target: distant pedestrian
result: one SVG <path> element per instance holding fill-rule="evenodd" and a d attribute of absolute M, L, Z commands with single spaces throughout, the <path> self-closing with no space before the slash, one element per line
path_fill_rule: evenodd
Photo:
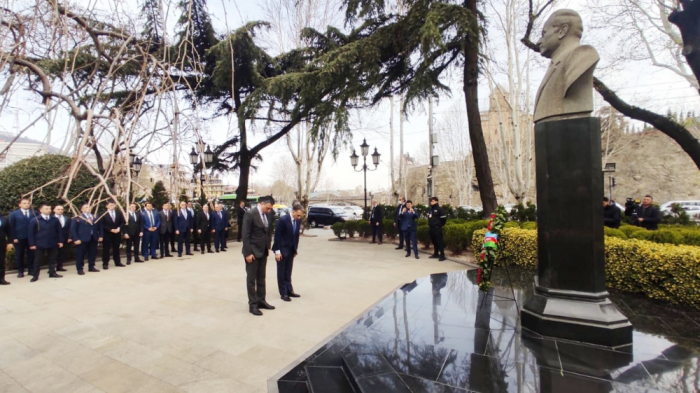
<path fill-rule="evenodd" d="M 197 230 L 197 223 L 196 219 L 197 215 L 192 202 L 188 201 L 186 205 L 190 216 L 191 238 L 191 242 L 194 246 L 194 251 L 199 251 L 199 233 Z"/>
<path fill-rule="evenodd" d="M 620 213 L 620 209 L 605 196 L 603 199 L 603 210 L 604 225 L 608 227 L 616 229 L 620 227 L 621 220 Z"/>
<path fill-rule="evenodd" d="M 657 206 L 653 206 L 653 196 L 647 195 L 643 198 L 641 206 L 638 207 L 632 217 L 636 225 L 644 228 L 648 230 L 657 230 L 661 219 L 661 213 Z"/>
<path fill-rule="evenodd" d="M 241 201 L 239 202 L 239 206 L 237 209 L 237 224 L 238 228 L 237 241 L 241 242 L 243 218 L 246 212 L 245 205 L 245 201 Z"/>
<path fill-rule="evenodd" d="M 447 218 L 445 212 L 439 205 L 439 199 L 433 196 L 430 200 L 430 208 L 428 221 L 430 238 L 434 248 L 434 254 L 429 258 L 439 258 L 440 262 L 446 260 L 444 248 L 443 235 L 443 227 L 446 223 Z"/>
<path fill-rule="evenodd" d="M 371 243 L 375 243 L 375 238 L 378 237 L 378 242 L 381 246 L 383 235 L 382 231 L 383 215 L 383 211 L 382 207 L 378 205 L 376 200 L 372 200 L 372 208 L 370 214 L 370 224 L 372 228 L 372 239 Z"/>
<path fill-rule="evenodd" d="M 411 247 L 412 245 L 416 260 L 419 259 L 417 244 L 417 225 L 415 220 L 417 220 L 418 216 L 412 205 L 412 201 L 408 200 L 405 204 L 402 210 L 401 219 L 401 229 L 403 232 L 404 239 L 406 243 L 406 257 L 410 257 L 411 253 Z"/>
<path fill-rule="evenodd" d="M 399 197 L 399 203 L 395 212 L 394 221 L 394 227 L 397 229 L 399 238 L 399 245 L 395 248 L 398 250 L 404 248 L 404 235 L 401 229 L 401 216 L 403 213 L 403 209 L 405 205 L 406 201 L 405 197 Z"/>

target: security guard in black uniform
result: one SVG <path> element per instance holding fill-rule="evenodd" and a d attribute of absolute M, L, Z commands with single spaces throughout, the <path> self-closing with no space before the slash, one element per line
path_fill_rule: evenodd
<path fill-rule="evenodd" d="M 445 255 L 443 237 L 443 227 L 446 223 L 446 215 L 443 210 L 438 204 L 439 200 L 437 197 L 431 197 L 430 200 L 429 221 L 428 219 L 429 227 L 429 232 L 432 244 L 434 245 L 434 254 L 429 258 L 439 258 L 439 261 L 446 261 Z"/>

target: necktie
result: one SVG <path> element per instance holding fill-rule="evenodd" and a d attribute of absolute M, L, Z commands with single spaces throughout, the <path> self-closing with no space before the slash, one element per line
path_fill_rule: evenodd
<path fill-rule="evenodd" d="M 294 234 L 296 231 L 296 226 L 295 224 L 296 220 L 292 219 L 293 231 Z"/>
<path fill-rule="evenodd" d="M 262 214 L 263 221 L 265 226 L 266 226 L 267 228 L 268 224 L 267 218 L 265 214 Z"/>
<path fill-rule="evenodd" d="M 167 222 L 168 216 L 168 211 L 165 211 L 166 220 Z"/>
<path fill-rule="evenodd" d="M 28 210 L 24 210 L 24 214 L 26 218 L 27 217 L 28 219 L 29 215 Z"/>
<path fill-rule="evenodd" d="M 134 221 L 136 221 L 135 213 L 132 212 L 131 215 L 132 221 L 136 222 Z"/>
<path fill-rule="evenodd" d="M 221 212 L 218 212 L 218 215 L 220 219 L 222 219 L 222 215 Z"/>
<path fill-rule="evenodd" d="M 207 218 L 208 221 L 209 219 L 209 215 L 210 214 L 206 213 L 205 214 Z"/>
<path fill-rule="evenodd" d="M 149 218 L 151 226 L 152 227 L 154 226 L 154 222 L 152 212 L 149 212 Z M 167 215 L 166 216 L 167 218 Z"/>
<path fill-rule="evenodd" d="M 115 221 L 115 215 L 114 211 L 110 211 L 110 215 L 113 221 Z"/>

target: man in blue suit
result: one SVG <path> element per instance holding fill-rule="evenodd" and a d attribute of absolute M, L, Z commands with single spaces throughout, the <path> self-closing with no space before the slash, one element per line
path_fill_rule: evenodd
<path fill-rule="evenodd" d="M 159 213 L 153 209 L 153 204 L 150 202 L 145 202 L 145 209 L 142 213 L 143 231 L 142 251 L 145 261 L 149 261 L 149 254 L 152 259 L 158 259 L 156 252 L 156 247 L 158 243 L 158 232 L 160 225 Z"/>
<path fill-rule="evenodd" d="M 31 282 L 36 282 L 39 278 L 41 266 L 44 261 L 48 261 L 49 277 L 54 278 L 61 278 L 62 276 L 56 273 L 55 269 L 58 249 L 63 247 L 64 241 L 60 223 L 58 219 L 51 215 L 51 206 L 43 203 L 39 208 L 40 215 L 31 219 L 29 223 L 28 240 L 30 249 L 34 250 L 35 258 L 32 271 L 33 275 Z"/>
<path fill-rule="evenodd" d="M 226 231 L 229 225 L 225 213 L 222 208 L 223 206 L 220 204 L 215 204 L 215 211 L 212 215 L 211 221 L 212 223 L 212 229 L 214 236 L 215 251 L 218 253 L 220 250 L 225 251 L 226 236 L 227 232 Z"/>
<path fill-rule="evenodd" d="M 418 217 L 412 206 L 412 201 L 408 200 L 402 210 L 402 213 L 400 217 L 401 229 L 404 235 L 404 239 L 406 243 L 406 257 L 410 257 L 411 253 L 411 246 L 412 244 L 416 260 L 419 259 L 417 244 L 417 225 L 415 221 Z"/>
<path fill-rule="evenodd" d="M 97 244 L 103 240 L 102 235 L 102 229 L 96 217 L 90 211 L 90 205 L 86 203 L 81 206 L 81 214 L 73 219 L 71 227 L 71 238 L 76 248 L 76 268 L 79 275 L 84 275 L 84 261 L 87 256 L 89 272 L 100 272 L 95 267 L 95 262 L 97 254 Z"/>
<path fill-rule="evenodd" d="M 30 209 L 30 200 L 27 198 L 21 198 L 19 204 L 19 208 L 9 214 L 9 223 L 12 242 L 15 249 L 15 268 L 18 272 L 18 278 L 24 277 L 25 264 L 30 275 L 34 259 L 34 252 L 29 249 L 28 240 L 29 220 L 35 216 L 35 212 Z M 25 263 L 26 256 L 26 265 Z"/>
<path fill-rule="evenodd" d="M 192 222 L 193 224 L 193 218 L 189 216 L 191 215 L 187 208 L 187 203 L 184 201 L 180 201 L 180 208 L 174 216 L 174 223 L 175 233 L 178 238 L 178 257 L 182 257 L 183 243 L 185 244 L 186 255 L 195 255 L 190 252 L 190 235 L 193 231 Z"/>
<path fill-rule="evenodd" d="M 290 302 L 292 297 L 301 297 L 293 291 L 291 279 L 294 258 L 297 254 L 299 239 L 301 219 L 304 212 L 302 206 L 294 204 L 291 214 L 283 216 L 277 221 L 274 237 L 274 243 L 272 249 L 275 253 L 275 258 L 277 262 L 277 272 L 278 286 L 282 300 Z"/>

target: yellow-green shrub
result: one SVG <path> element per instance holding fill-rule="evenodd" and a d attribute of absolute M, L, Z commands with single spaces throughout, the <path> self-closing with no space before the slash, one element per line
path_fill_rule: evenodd
<path fill-rule="evenodd" d="M 630 292 L 645 293 L 648 297 L 668 301 L 675 304 L 685 304 L 700 308 L 700 247 L 682 245 L 662 244 L 636 239 L 625 240 L 617 237 L 605 236 L 606 279 L 608 287 Z M 537 269 L 537 231 L 511 228 L 507 228 L 502 231 L 499 241 L 499 250 L 496 265 L 506 264 L 531 269 Z M 486 230 L 479 230 L 473 234 L 472 247 L 477 258 Z"/>
<path fill-rule="evenodd" d="M 606 236 L 615 237 L 623 239 L 627 239 L 628 237 L 624 232 L 618 229 L 608 227 L 604 227 L 605 235 Z"/>

